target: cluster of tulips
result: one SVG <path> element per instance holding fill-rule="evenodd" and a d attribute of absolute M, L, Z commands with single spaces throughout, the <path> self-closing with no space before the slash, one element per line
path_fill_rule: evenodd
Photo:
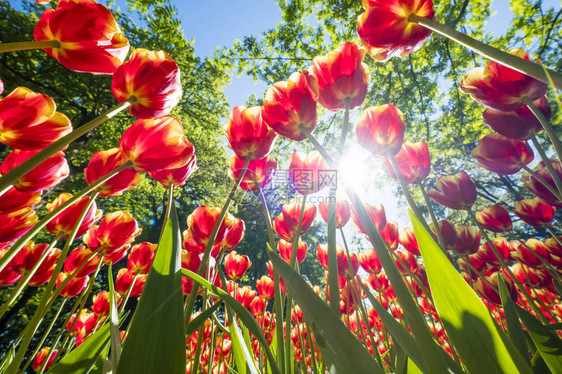
<path fill-rule="evenodd" d="M 300 237 L 310 229 L 318 212 L 328 226 L 328 243 L 317 246 L 316 257 L 326 272 L 326 287 L 311 286 L 315 294 L 327 303 L 338 323 L 342 321 L 383 370 L 396 371 L 392 350 L 396 342 L 385 313 L 421 340 L 426 332 L 458 367 L 470 369 L 464 349 L 450 337 L 431 292 L 431 275 L 425 268 L 415 230 L 387 220 L 383 205 L 363 204 L 349 186 L 345 186 L 350 202 L 336 195 L 337 189 L 321 173 L 337 169 L 348 140 L 350 110 L 364 105 L 370 73 L 363 59 L 367 53 L 379 62 L 419 50 L 433 30 L 465 40 L 435 21 L 432 0 L 367 0 L 357 25 L 363 48 L 350 41 L 324 56 L 315 57 L 309 68 L 269 87 L 261 107 L 234 107 L 224 130 L 231 150 L 230 173 L 236 183 L 223 207 L 198 206 L 187 218 L 187 230 L 183 232 L 181 264 L 185 274 L 197 274 L 204 279 L 182 276 L 185 323 L 198 325 L 185 336 L 186 372 L 226 373 L 234 366 L 241 367 L 235 348 L 243 344 L 232 331 L 255 324 L 260 328 L 245 337 L 254 357 L 253 367 L 274 372 L 324 372 L 331 361 L 310 322 L 314 318 L 299 304 L 299 293 L 279 274 L 284 268 L 275 264 L 276 251 L 296 275 L 310 248 Z M 53 99 L 20 86 L 0 100 L 0 141 L 13 149 L 0 164 L 0 286 L 11 287 L 0 316 L 10 309 L 25 287 L 46 285 L 38 307 L 27 328 L 14 341 L 14 355 L 7 364 L 8 373 L 24 372 L 30 364 L 36 372 L 44 372 L 104 328 L 112 313 L 123 319 L 128 298 L 142 296 L 157 254 L 169 248 L 145 242 L 133 244 L 141 229 L 131 214 L 122 210 L 102 215 L 94 200 L 121 194 L 141 184 L 139 173 L 146 172 L 170 192 L 164 226 L 170 223 L 174 188 L 184 184 L 197 167 L 194 147 L 184 135 L 180 121 L 168 115 L 181 98 L 180 72 L 175 62 L 165 53 L 136 48 L 124 62 L 130 46 L 108 9 L 90 0 L 60 0 L 56 8 L 44 11 L 34 32 L 36 42 L 0 44 L 0 52 L 40 48 L 72 71 L 113 75 L 112 91 L 119 104 L 101 116 L 73 130 L 69 118 L 57 111 Z M 465 74 L 460 89 L 486 108 L 482 122 L 496 132 L 481 139 L 471 155 L 483 168 L 504 176 L 524 171 L 523 184 L 531 196 L 510 206 L 497 204 L 473 210 L 478 197 L 475 184 L 466 172 L 437 178 L 437 188 L 427 191 L 424 185 L 432 167 L 427 143 L 406 141 L 406 124 L 399 109 L 389 104 L 366 107 L 355 128 L 356 142 L 379 159 L 382 169 L 399 182 L 410 209 L 464 279 L 480 297 L 501 329 L 507 327 L 500 284 L 505 284 L 512 299 L 545 325 L 562 322 L 562 305 L 556 284 L 562 284 L 562 238 L 553 226 L 557 206 L 562 207 L 561 145 L 549 121 L 551 109 L 545 95 L 547 74 L 560 89 L 560 75 L 534 64 L 522 49 L 511 53 L 485 52 L 495 60 Z M 39 219 L 32 207 L 41 202 L 42 191 L 60 183 L 70 173 L 63 150 L 73 141 L 126 108 L 137 119 L 123 134 L 118 148 L 95 152 L 84 172 L 88 187 L 76 194 L 62 193 L 47 205 L 48 214 Z M 259 195 L 269 235 L 269 243 L 256 243 L 255 248 L 269 249 L 268 273 L 255 281 L 255 289 L 237 284 L 251 265 L 249 257 L 232 250 L 244 239 L 245 223 L 227 211 L 238 188 Z M 270 153 L 277 135 L 298 142 L 309 140 L 317 149 L 309 154 L 294 152 L 288 166 L 290 180 L 302 199 L 282 206 L 280 215 L 271 218 L 263 190 L 270 184 L 279 164 Z M 313 135 L 318 119 L 318 103 L 329 112 L 344 112 L 340 145 L 330 154 Z M 127 257 L 127 266 L 120 269 L 108 288 L 89 298 L 101 266 L 115 264 Z M 534 227 L 545 228 L 552 236 L 515 240 L 506 239 L 513 227 L 513 215 L 526 224 L 531 238 Z M 471 225 L 455 225 L 446 219 L 438 220 L 432 203 L 454 210 L 464 210 Z M 351 220 L 374 248 L 353 248 L 345 238 L 343 227 Z M 219 289 L 255 318 L 250 324 L 239 309 L 221 305 Z M 420 188 L 431 221 L 427 223 L 411 192 L 410 187 Z M 551 157 L 535 135 L 545 129 L 556 155 Z M 331 198 L 315 207 L 306 197 L 328 189 Z M 51 325 L 35 347 L 30 344 L 40 322 Z M 49 245 L 31 241 L 44 228 L 55 237 Z M 64 299 L 51 321 L 43 321 L 59 295 Z M 130 325 L 124 325 L 117 339 L 126 347 Z M 535 156 L 528 139 L 542 160 L 533 170 L 528 166 Z M 61 317 L 64 303 L 75 298 L 71 313 Z M 118 361 L 120 346 L 111 343 L 111 358 Z M 424 326 L 416 325 L 410 306 L 414 305 Z M 57 320 L 64 327 L 48 340 Z M 336 242 L 336 229 L 341 233 L 341 247 Z M 276 351 L 276 360 L 271 360 L 270 344 Z M 65 241 L 62 250 L 55 248 L 61 239 Z M 203 286 L 206 280 L 215 291 Z"/>

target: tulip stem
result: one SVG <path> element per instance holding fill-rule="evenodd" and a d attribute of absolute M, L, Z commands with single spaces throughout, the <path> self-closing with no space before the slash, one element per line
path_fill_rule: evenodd
<path fill-rule="evenodd" d="M 61 234 L 57 234 L 51 244 L 45 250 L 33 266 L 21 279 L 18 283 L 16 287 L 12 292 L 9 298 L 2 306 L 0 310 L 0 319 L 15 300 L 18 297 L 28 284 L 31 278 L 33 277 L 37 270 L 49 254 L 56 243 L 60 238 Z"/>
<path fill-rule="evenodd" d="M 51 40 L 47 41 L 34 41 L 22 42 L 4 43 L 0 43 L 0 53 L 19 51 L 26 50 L 43 49 L 60 48 L 61 44 L 58 40 Z"/>
<path fill-rule="evenodd" d="M 550 184 L 536 172 L 528 167 L 529 166 L 525 165 L 524 164 L 523 169 L 527 172 L 534 178 L 541 183 L 544 187 L 548 189 L 548 191 L 552 193 L 557 199 L 562 199 L 559 192 Z M 544 164 L 550 164 L 548 162 Z"/>
<path fill-rule="evenodd" d="M 345 145 L 346 140 L 349 126 L 349 115 L 351 98 L 350 97 L 346 97 L 344 103 L 344 116 L 340 141 L 339 148 L 338 148 L 340 155 L 343 154 L 343 150 Z"/>
<path fill-rule="evenodd" d="M 113 117 L 136 101 L 136 97 L 132 96 L 129 99 L 115 106 L 96 118 L 77 128 L 70 133 L 59 139 L 50 145 L 34 155 L 18 166 L 12 169 L 0 178 L 0 196 L 4 194 L 18 179 L 25 175 L 43 162 L 48 158 L 68 145 L 72 142 Z"/>
<path fill-rule="evenodd" d="M 51 293 L 55 287 L 58 276 L 69 251 L 72 243 L 87 213 L 94 202 L 99 192 L 94 192 L 85 206 L 77 220 L 70 234 L 55 266 L 53 273 L 53 275 L 48 283 L 35 313 L 26 328 L 26 333 L 13 361 L 8 368 L 7 374 L 15 374 L 20 366 L 29 345 L 34 335 L 46 309 L 47 305 L 51 298 Z M 56 299 L 56 294 L 52 300 Z M 68 280 L 72 278 L 67 277 Z"/>
<path fill-rule="evenodd" d="M 135 284 L 138 277 L 138 274 L 135 274 L 131 283 L 127 290 L 125 297 L 123 299 L 121 307 L 119 311 L 118 312 L 118 316 L 122 316 L 122 315 L 124 312 L 126 304 L 129 299 L 133 288 Z"/>
<path fill-rule="evenodd" d="M 8 250 L 0 260 L 0 272 L 4 269 L 26 243 L 30 240 L 55 217 L 65 210 L 81 198 L 96 189 L 108 180 L 120 172 L 132 165 L 132 161 L 127 161 L 122 165 L 104 176 L 89 186 L 71 197 L 51 212 L 44 217 L 37 223 Z M 95 194 L 97 197 L 97 192 Z"/>
<path fill-rule="evenodd" d="M 548 136 L 551 141 L 559 160 L 562 160 L 562 144 L 555 131 L 553 127 L 545 117 L 544 115 L 530 99 L 526 99 L 525 103 L 539 121 L 543 127 Z"/>
<path fill-rule="evenodd" d="M 298 271 L 297 262 L 297 255 L 300 236 L 302 227 L 302 223 L 304 215 L 306 204 L 306 195 L 303 195 L 302 202 L 300 208 L 299 217 L 299 221 L 295 233 L 293 240 L 292 251 L 290 261 L 290 266 L 294 269 Z"/>
<path fill-rule="evenodd" d="M 537 150 L 541 158 L 547 169 L 551 175 L 554 182 L 558 191 L 557 195 L 560 200 L 562 200 L 562 182 L 560 179 L 560 177 L 552 164 L 551 160 L 549 159 L 540 143 L 536 137 L 537 136 L 532 136 L 531 140 L 534 146 Z M 560 157 L 559 162 L 562 160 Z M 561 167 L 562 170 L 562 164 Z"/>
<path fill-rule="evenodd" d="M 201 276 L 206 268 L 215 239 L 223 220 L 227 213 L 236 192 L 248 168 L 250 162 L 252 158 L 252 154 L 250 152 L 247 156 L 243 167 L 223 206 L 209 238 L 197 272 L 197 274 Z M 199 283 L 194 282 L 192 290 L 189 296 L 188 302 L 184 311 L 184 321 L 186 332 L 190 321 L 199 288 Z"/>
<path fill-rule="evenodd" d="M 484 57 L 527 75 L 547 84 L 551 84 L 559 90 L 562 89 L 562 74 L 556 72 L 536 63 L 526 60 L 479 41 L 465 34 L 450 28 L 432 19 L 412 14 L 408 17 L 408 21 L 415 23 L 442 35 L 460 44 Z"/>
<path fill-rule="evenodd" d="M 421 191 L 426 205 L 436 232 L 439 244 L 443 252 L 446 254 L 447 249 L 445 245 L 443 235 L 440 227 L 437 220 L 430 200 L 422 181 L 418 184 Z"/>

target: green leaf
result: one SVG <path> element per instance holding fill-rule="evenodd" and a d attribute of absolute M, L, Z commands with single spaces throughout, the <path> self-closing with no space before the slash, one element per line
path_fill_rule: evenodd
<path fill-rule="evenodd" d="M 87 339 L 80 345 L 62 358 L 61 360 L 48 370 L 47 374 L 72 374 L 70 373 L 80 374 L 87 373 L 94 365 L 108 344 L 110 337 L 110 325 L 106 324 L 95 333 Z"/>
<path fill-rule="evenodd" d="M 230 334 L 232 343 L 232 347 L 234 354 L 234 358 L 237 365 L 236 366 L 238 373 L 242 374 L 246 374 L 246 369 L 249 368 L 251 374 L 257 374 L 258 372 L 253 358 L 253 354 L 250 353 L 251 349 L 247 346 L 241 331 L 237 323 L 232 317 L 230 312 L 228 312 Z"/>
<path fill-rule="evenodd" d="M 114 373 L 116 370 L 120 359 L 121 351 L 121 344 L 119 326 L 118 315 L 116 303 L 114 285 L 113 281 L 112 268 L 111 263 L 108 268 L 108 278 L 110 298 L 110 328 L 111 350 L 111 369 Z"/>
<path fill-rule="evenodd" d="M 197 331 L 202 324 L 219 308 L 222 303 L 218 302 L 213 305 L 195 317 L 189 324 L 186 330 L 186 339 Z"/>
<path fill-rule="evenodd" d="M 187 269 L 182 269 L 182 274 L 188 277 L 201 285 L 211 292 L 217 297 L 221 298 L 236 314 L 241 321 L 245 326 L 254 336 L 265 351 L 268 360 L 273 367 L 273 372 L 280 374 L 281 372 L 272 354 L 267 341 L 264 336 L 259 326 L 254 318 L 247 309 L 234 298 L 223 290 L 213 285 L 197 274 Z"/>
<path fill-rule="evenodd" d="M 515 303 L 513 302 L 504 280 L 501 276 L 498 277 L 499 283 L 499 292 L 504 310 L 508 333 L 510 338 L 518 350 L 529 365 L 531 364 L 524 331 L 519 320 Z"/>
<path fill-rule="evenodd" d="M 312 327 L 317 344 L 322 351 L 324 359 L 334 366 L 338 373 L 384 373 L 367 350 L 352 333 L 349 329 L 316 294 L 301 276 L 297 273 L 268 246 L 268 252 L 270 260 L 281 276 L 297 304 L 301 307 L 305 317 Z"/>
<path fill-rule="evenodd" d="M 410 358 L 408 358 L 407 369 L 407 374 L 423 374 L 423 373 L 415 364 Z"/>
<path fill-rule="evenodd" d="M 469 372 L 480 373 L 532 373 L 531 369 L 519 353 L 511 341 L 498 329 L 488 311 L 477 295 L 464 280 L 419 221 L 411 211 L 410 216 L 413 224 L 416 236 L 427 272 L 428 279 L 437 311 L 440 318 L 445 327 L 451 341 Z"/>
<path fill-rule="evenodd" d="M 183 318 L 183 297 L 181 281 L 181 265 L 180 261 L 181 247 L 180 235 L 177 216 L 174 204 L 172 204 L 169 218 L 162 236 L 135 313 L 132 318 L 130 330 L 124 345 L 116 374 L 159 373 L 178 373 L 185 372 L 186 362 L 185 340 Z"/>
<path fill-rule="evenodd" d="M 527 329 L 538 351 L 549 369 L 554 373 L 562 373 L 562 343 L 559 338 L 531 314 L 527 311 L 517 306 L 517 311 L 521 320 Z"/>

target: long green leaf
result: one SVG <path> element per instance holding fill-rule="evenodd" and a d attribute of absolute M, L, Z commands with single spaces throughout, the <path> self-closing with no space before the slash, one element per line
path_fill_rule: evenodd
<path fill-rule="evenodd" d="M 181 247 L 180 235 L 177 216 L 175 208 L 172 204 L 169 218 L 162 236 L 136 311 L 132 318 L 130 330 L 124 344 L 117 371 L 118 374 L 157 373 L 178 373 L 185 372 L 186 364 L 186 358 L 183 316 L 183 297 L 181 281 L 181 265 L 180 261 Z"/>
<path fill-rule="evenodd" d="M 469 372 L 478 373 L 532 373 L 531 369 L 506 335 L 498 329 L 488 311 L 477 295 L 464 280 L 415 216 L 410 211 L 410 217 L 413 223 L 416 236 L 427 272 L 429 283 L 437 311 L 455 348 Z"/>
<path fill-rule="evenodd" d="M 517 311 L 521 319 L 524 324 L 544 361 L 549 368 L 554 373 L 562 373 L 562 341 L 552 332 L 532 315 L 527 311 L 517 306 Z"/>
<path fill-rule="evenodd" d="M 259 326 L 254 318 L 246 308 L 233 297 L 223 290 L 213 285 L 206 280 L 195 273 L 186 269 L 182 269 L 182 274 L 188 277 L 204 287 L 221 299 L 233 310 L 241 321 L 254 336 L 265 351 L 269 361 L 273 368 L 272 372 L 280 374 L 281 372 L 272 354 L 267 341 L 264 336 Z"/>
<path fill-rule="evenodd" d="M 515 303 L 512 300 L 504 280 L 502 277 L 499 277 L 499 292 L 504 310 L 508 333 L 510 338 L 518 350 L 530 366 L 531 364 L 524 331 L 519 320 Z"/>
<path fill-rule="evenodd" d="M 214 313 L 222 303 L 218 302 L 213 305 L 198 315 L 194 318 L 190 322 L 186 330 L 186 339 L 197 331 L 202 324 L 209 318 L 211 317 L 212 313 Z"/>
<path fill-rule="evenodd" d="M 228 311 L 229 317 L 229 326 L 233 352 L 234 352 L 234 358 L 237 365 L 237 369 L 238 373 L 242 374 L 246 374 L 246 368 L 249 368 L 251 374 L 258 374 L 258 370 L 255 364 L 253 354 L 250 353 L 251 349 L 247 345 L 243 335 L 237 323 L 232 316 L 232 312 Z"/>
<path fill-rule="evenodd" d="M 87 339 L 80 345 L 62 358 L 61 360 L 48 370 L 47 374 L 80 374 L 87 373 L 94 365 L 109 342 L 110 336 L 110 325 L 106 324 L 95 333 Z"/>
<path fill-rule="evenodd" d="M 116 303 L 115 294 L 112 271 L 112 267 L 113 266 L 109 265 L 108 270 L 108 278 L 110 298 L 110 329 L 111 351 L 111 370 L 115 372 L 117 368 L 121 353 L 121 344 L 119 326 L 117 308 Z"/>
<path fill-rule="evenodd" d="M 284 280 L 294 299 L 301 308 L 306 319 L 312 327 L 316 341 L 323 354 L 323 358 L 336 368 L 338 373 L 383 373 L 382 368 L 378 365 L 370 354 L 351 332 L 348 328 L 317 295 L 301 276 L 297 273 L 269 247 L 268 255 L 273 265 Z"/>

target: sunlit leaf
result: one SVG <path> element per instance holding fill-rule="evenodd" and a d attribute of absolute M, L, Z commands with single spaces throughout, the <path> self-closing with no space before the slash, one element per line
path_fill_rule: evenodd
<path fill-rule="evenodd" d="M 515 303 L 512 300 L 506 285 L 502 277 L 499 277 L 499 292 L 504 310 L 506 323 L 509 336 L 512 341 L 521 354 L 523 358 L 525 358 L 528 364 L 531 364 L 524 331 L 519 320 Z"/>

